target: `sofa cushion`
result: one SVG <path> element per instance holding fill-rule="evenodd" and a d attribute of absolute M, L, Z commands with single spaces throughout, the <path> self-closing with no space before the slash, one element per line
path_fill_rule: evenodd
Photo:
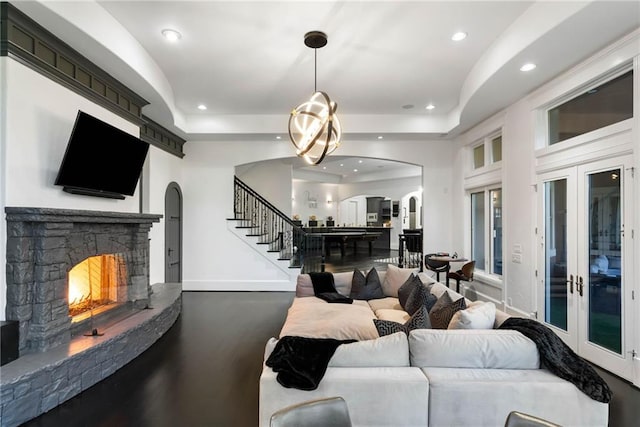
<path fill-rule="evenodd" d="M 417 281 L 419 282 L 407 299 L 404 309 L 411 315 L 417 311 L 422 306 L 426 307 L 427 313 L 431 311 L 437 301 L 437 297 L 430 292 L 430 286 L 424 286 L 418 277 L 414 276 Z"/>
<path fill-rule="evenodd" d="M 448 330 L 422 329 L 409 332 L 410 361 L 412 366 L 425 367 L 474 368 L 511 369 L 538 369 L 540 365 L 539 353 L 534 342 L 517 331 L 488 329 L 484 330 Z"/>
<path fill-rule="evenodd" d="M 372 320 L 376 318 L 366 301 L 353 300 L 353 304 L 332 304 L 315 297 L 296 297 L 289 308 L 285 322 L 280 332 L 279 337 L 287 335 L 307 337 L 326 338 L 332 338 L 341 340 L 350 339 L 362 340 L 379 338 L 379 336 Z"/>
<path fill-rule="evenodd" d="M 455 313 L 448 325 L 448 329 L 493 329 L 496 315 L 496 308 L 494 303 L 490 302 L 475 301 L 469 305 L 466 309 L 460 310 Z"/>
<path fill-rule="evenodd" d="M 392 321 L 403 324 L 407 322 L 411 317 L 408 313 L 403 310 L 397 309 L 379 309 L 375 311 L 376 317 L 381 320 L 387 320 Z"/>
<path fill-rule="evenodd" d="M 362 300 L 368 300 L 381 298 L 385 298 L 378 273 L 374 266 L 369 271 L 366 276 L 358 269 L 354 270 L 352 275 L 351 298 Z"/>
<path fill-rule="evenodd" d="M 388 264 L 384 281 L 382 283 L 382 288 L 384 295 L 398 298 L 398 290 L 406 282 L 410 275 L 418 274 L 418 268 L 409 269 L 411 268 L 400 268 L 392 264 Z"/>
<path fill-rule="evenodd" d="M 373 321 L 378 332 L 379 336 L 383 336 L 395 333 L 400 331 L 406 334 L 415 329 L 426 328 L 430 327 L 429 315 L 424 306 L 423 306 L 406 322 L 403 324 L 396 322 L 387 320 L 375 319 Z"/>
<path fill-rule="evenodd" d="M 397 332 L 392 334 L 375 339 L 340 345 L 336 350 L 328 365 L 330 367 L 378 367 L 409 366 L 409 351 L 407 335 L 402 332 Z"/>
<path fill-rule="evenodd" d="M 608 426 L 608 405 L 591 399 L 572 384 L 543 369 L 471 369 L 421 368 L 429 382 L 429 426 L 503 426 L 510 411 L 515 409 L 566 427 L 585 427 Z"/>
<path fill-rule="evenodd" d="M 466 304 L 465 299 L 461 297 L 455 301 L 452 301 L 448 293 L 443 293 L 434 305 L 429 313 L 431 324 L 434 329 L 447 329 L 453 315 L 458 311 L 466 308 Z"/>
<path fill-rule="evenodd" d="M 374 312 L 381 309 L 388 309 L 404 311 L 400 305 L 398 299 L 393 297 L 385 297 L 385 298 L 366 301 Z"/>

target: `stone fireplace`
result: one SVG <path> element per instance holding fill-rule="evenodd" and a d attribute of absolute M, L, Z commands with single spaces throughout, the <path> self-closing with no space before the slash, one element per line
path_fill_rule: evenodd
<path fill-rule="evenodd" d="M 6 272 L 7 296 L 6 319 L 19 321 L 19 355 L 47 350 L 69 341 L 79 328 L 88 329 L 102 315 L 110 311 L 143 309 L 148 306 L 151 290 L 149 279 L 149 231 L 153 222 L 158 222 L 162 215 L 36 208 L 6 207 L 7 235 Z"/>

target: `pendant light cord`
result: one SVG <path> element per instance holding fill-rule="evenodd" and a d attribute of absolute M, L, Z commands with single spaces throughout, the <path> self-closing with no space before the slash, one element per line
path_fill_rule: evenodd
<path fill-rule="evenodd" d="M 317 92 L 317 49 L 314 49 L 314 93 Z"/>

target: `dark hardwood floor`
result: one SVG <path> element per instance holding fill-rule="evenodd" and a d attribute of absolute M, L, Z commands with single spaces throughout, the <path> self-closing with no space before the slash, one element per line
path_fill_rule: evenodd
<path fill-rule="evenodd" d="M 269 337 L 278 335 L 293 297 L 292 292 L 183 292 L 182 313 L 172 328 L 143 354 L 110 377 L 70 400 L 24 425 L 31 427 L 119 426 L 154 427 L 197 426 L 256 427 L 258 417 L 258 381 L 262 366 L 264 346 Z M 610 374 L 599 370 L 614 392 L 609 426 L 614 427 L 626 427 L 637 426 L 640 419 L 640 390 Z M 328 259 L 327 271 L 351 271 L 357 265 L 368 271 L 373 261 L 350 260 L 338 256 Z M 374 254 L 375 260 L 395 255 Z"/>

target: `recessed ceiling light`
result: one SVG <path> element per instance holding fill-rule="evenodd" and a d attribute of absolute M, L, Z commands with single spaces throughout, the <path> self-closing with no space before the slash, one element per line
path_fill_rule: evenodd
<path fill-rule="evenodd" d="M 532 63 L 526 63 L 519 69 L 524 72 L 530 71 L 536 68 L 536 64 Z"/>
<path fill-rule="evenodd" d="M 171 42 L 176 42 L 180 40 L 181 39 L 181 35 L 178 31 L 171 29 L 165 29 L 161 32 L 165 39 L 166 39 Z"/>
<path fill-rule="evenodd" d="M 359 164 L 363 163 L 363 160 L 359 160 L 358 163 L 361 163 Z"/>
<path fill-rule="evenodd" d="M 281 136 L 276 136 L 276 139 L 279 140 L 281 139 Z"/>
<path fill-rule="evenodd" d="M 467 33 L 465 32 L 457 32 L 450 38 L 454 41 L 460 41 L 466 38 L 467 37 Z"/>
<path fill-rule="evenodd" d="M 435 106 L 433 104 L 429 104 L 425 107 L 427 110 L 431 110 L 435 109 Z"/>
<path fill-rule="evenodd" d="M 341 163 L 340 166 L 343 167 L 345 165 Z"/>
<path fill-rule="evenodd" d="M 326 170 L 326 166 L 323 166 L 323 170 Z"/>
<path fill-rule="evenodd" d="M 381 135 L 376 138 L 379 140 L 383 139 L 383 136 Z"/>
<path fill-rule="evenodd" d="M 196 107 L 200 110 L 207 110 L 207 106 L 203 104 L 200 104 Z"/>
<path fill-rule="evenodd" d="M 353 169 L 353 172 L 358 172 L 358 169 Z"/>

